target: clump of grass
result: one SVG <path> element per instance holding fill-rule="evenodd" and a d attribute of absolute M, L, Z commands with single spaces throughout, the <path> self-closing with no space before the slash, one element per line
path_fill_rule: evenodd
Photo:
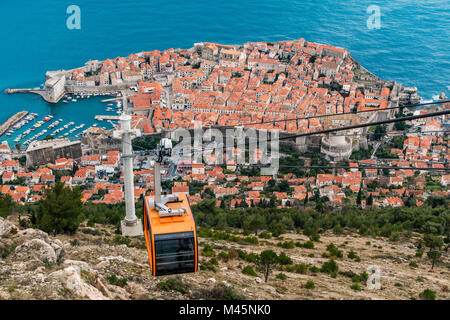
<path fill-rule="evenodd" d="M 125 287 L 127 284 L 127 279 L 125 278 L 120 278 L 118 277 L 114 274 L 113 274 L 109 276 L 105 279 L 107 280 L 109 284 L 118 286 L 123 287 Z"/>
<path fill-rule="evenodd" d="M 120 245 L 122 245 L 124 244 L 128 246 L 130 244 L 131 240 L 130 238 L 121 236 L 122 235 L 118 235 L 113 238 L 113 243 Z"/>
<path fill-rule="evenodd" d="M 305 288 L 308 289 L 314 289 L 315 287 L 315 283 L 312 281 L 308 281 L 307 283 L 306 281 Z"/>

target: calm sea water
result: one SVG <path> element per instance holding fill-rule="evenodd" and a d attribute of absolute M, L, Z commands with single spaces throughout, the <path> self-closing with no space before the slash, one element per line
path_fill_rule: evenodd
<path fill-rule="evenodd" d="M 0 1 L 0 24 L 2 48 L 0 52 L 1 75 L 0 80 L 0 121 L 4 121 L 15 112 L 25 110 L 38 113 L 42 117 L 47 114 L 80 124 L 93 124 L 95 114 L 105 114 L 105 105 L 99 99 L 81 100 L 76 103 L 52 105 L 33 95 L 7 95 L 2 92 L 6 88 L 38 87 L 44 80 L 45 71 L 82 66 L 86 60 L 113 58 L 145 50 L 176 48 L 191 48 L 195 42 L 207 41 L 231 44 L 237 44 L 249 41 L 273 41 L 303 38 L 307 40 L 344 47 L 364 66 L 377 75 L 387 80 L 395 80 L 409 86 L 417 86 L 422 97 L 428 101 L 442 92 L 450 96 L 450 0 L 404 0 L 386 1 L 376 0 L 318 1 L 278 0 L 238 1 L 230 0 L 222 1 L 200 0 L 191 1 L 149 0 L 121 1 L 103 0 Z M 66 8 L 74 3 L 81 8 L 82 30 L 68 30 L 66 26 Z M 369 14 L 365 11 L 369 5 L 378 5 L 381 10 L 381 29 L 369 30 L 366 24 Z M 13 136 L 9 139 L 10 145 L 14 144 Z"/>

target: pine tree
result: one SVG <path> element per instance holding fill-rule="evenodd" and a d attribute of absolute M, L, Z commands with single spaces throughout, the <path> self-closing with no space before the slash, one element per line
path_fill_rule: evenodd
<path fill-rule="evenodd" d="M 360 206 L 361 206 L 362 200 L 362 190 L 360 187 L 357 197 L 357 205 Z"/>
<path fill-rule="evenodd" d="M 366 205 L 368 206 L 372 206 L 373 204 L 373 198 L 372 194 L 370 194 L 367 200 Z"/>
<path fill-rule="evenodd" d="M 57 182 L 54 187 L 46 190 L 44 197 L 39 203 L 36 221 L 37 227 L 46 232 L 51 233 L 75 233 L 82 219 L 83 211 L 83 204 L 81 200 L 81 191 L 77 188 L 72 190 L 64 186 L 63 182 Z"/>

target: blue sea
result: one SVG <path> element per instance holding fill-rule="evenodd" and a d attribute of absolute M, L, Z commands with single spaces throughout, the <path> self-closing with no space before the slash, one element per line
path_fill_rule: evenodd
<path fill-rule="evenodd" d="M 26 110 L 39 113 L 39 120 L 47 114 L 80 124 L 93 124 L 95 114 L 105 114 L 106 104 L 100 102 L 101 98 L 83 99 L 75 103 L 51 105 L 45 102 L 38 96 L 27 94 L 6 95 L 3 91 L 7 88 L 32 88 L 44 83 L 46 70 L 68 69 L 84 65 L 87 60 L 113 58 L 136 52 L 170 48 L 191 48 L 195 42 L 207 41 L 228 44 L 239 44 L 249 41 L 274 41 L 304 38 L 310 41 L 329 44 L 347 48 L 356 59 L 371 72 L 386 80 L 395 80 L 407 86 L 417 86 L 423 99 L 429 100 L 444 92 L 450 97 L 450 0 L 403 0 L 387 1 L 373 0 L 321 1 L 277 0 L 239 1 L 229 0 L 223 1 L 201 0 L 188 1 L 152 0 L 117 1 L 111 0 L 44 0 L 0 1 L 0 24 L 2 48 L 0 52 L 1 75 L 0 80 L 0 121 L 4 121 L 15 112 Z M 81 30 L 69 30 L 65 24 L 69 15 L 65 12 L 70 5 L 77 5 L 81 10 Z M 380 28 L 371 30 L 366 26 L 370 14 L 366 10 L 371 4 L 380 8 Z M 13 145 L 14 134 L 7 141 Z M 7 140 L 4 135 L 0 141 Z"/>

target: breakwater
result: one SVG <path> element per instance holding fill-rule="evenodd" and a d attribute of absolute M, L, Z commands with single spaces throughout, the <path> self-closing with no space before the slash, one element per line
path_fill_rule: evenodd
<path fill-rule="evenodd" d="M 17 113 L 12 116 L 1 125 L 0 126 L 0 136 L 2 136 L 10 127 L 14 125 L 24 117 L 28 114 L 28 111 L 22 111 Z"/>

